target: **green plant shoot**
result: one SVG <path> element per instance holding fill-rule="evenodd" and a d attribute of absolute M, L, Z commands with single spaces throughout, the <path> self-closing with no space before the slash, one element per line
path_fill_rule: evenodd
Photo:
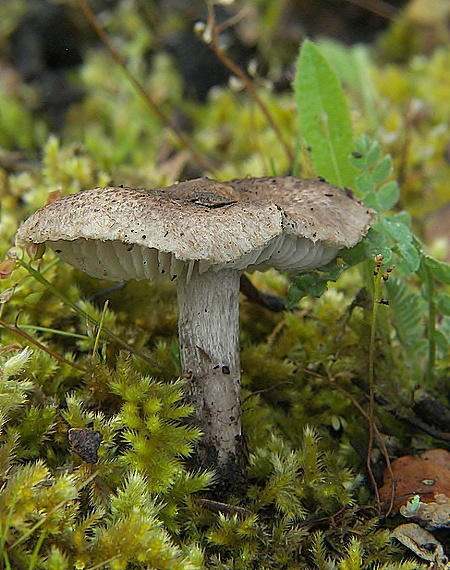
<path fill-rule="evenodd" d="M 349 163 L 348 158 L 352 151 L 353 136 L 349 109 L 339 79 L 331 66 L 316 45 L 309 41 L 305 41 L 301 48 L 294 85 L 295 96 L 298 113 L 298 126 L 300 134 L 311 153 L 311 159 L 317 174 L 325 178 L 330 184 L 340 187 L 354 187 L 356 171 L 353 166 Z"/>

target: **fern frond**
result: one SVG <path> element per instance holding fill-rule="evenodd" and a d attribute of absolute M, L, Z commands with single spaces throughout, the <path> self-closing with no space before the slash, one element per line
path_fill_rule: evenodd
<path fill-rule="evenodd" d="M 424 357 L 426 357 L 427 345 L 425 334 L 424 314 L 426 310 L 426 301 L 419 293 L 411 289 L 404 281 L 396 279 L 390 278 L 385 285 L 388 292 L 389 304 L 392 316 L 392 323 L 394 327 L 398 338 L 407 358 L 407 362 L 414 374 L 415 378 L 420 379 L 422 374 Z"/>

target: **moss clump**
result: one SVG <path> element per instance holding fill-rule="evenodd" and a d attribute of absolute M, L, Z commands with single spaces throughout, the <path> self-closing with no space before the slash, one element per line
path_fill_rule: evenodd
<path fill-rule="evenodd" d="M 380 516 L 366 469 L 369 438 L 367 405 L 368 359 L 373 313 L 373 255 L 387 243 L 378 234 L 361 248 L 363 263 L 343 274 L 320 299 L 304 298 L 290 311 L 275 314 L 242 300 L 241 313 L 244 421 L 249 464 L 247 486 L 225 503 L 217 503 L 212 495 L 214 473 L 190 471 L 188 458 L 199 435 L 190 423 L 190 408 L 184 404 L 176 334 L 176 304 L 173 284 L 130 283 L 113 291 L 110 283 L 94 281 L 47 255 L 27 266 L 19 266 L 0 285 L 0 428 L 0 568 L 223 569 L 410 569 L 422 567 L 391 541 L 388 522 Z M 401 65 L 375 58 L 369 50 L 327 44 L 323 50 L 345 84 L 356 134 L 370 131 L 377 140 L 357 139 L 377 160 L 359 172 L 368 186 L 385 169 L 386 183 L 401 179 L 400 203 L 392 186 L 383 187 L 388 230 L 403 232 L 403 237 L 385 250 L 400 261 L 385 287 L 377 315 L 374 354 L 376 424 L 381 438 L 374 443 L 372 468 L 380 483 L 382 442 L 390 441 L 393 456 L 438 445 L 438 440 L 403 421 L 411 415 L 411 393 L 417 386 L 436 391 L 448 406 L 449 269 L 428 256 L 409 227 L 420 233 L 426 215 L 448 200 L 448 128 L 449 54 L 446 48 L 413 57 Z M 199 166 L 150 112 L 104 52 L 88 51 L 82 73 L 87 97 L 71 109 L 62 137 L 48 136 L 48 125 L 24 104 L 20 90 L 1 88 L 0 161 L 0 257 L 11 249 L 17 225 L 56 192 L 67 193 L 110 183 L 157 187 L 199 170 Z M 139 72 L 166 113 L 179 112 L 192 123 L 190 139 L 200 153 L 213 159 L 214 172 L 204 172 L 219 179 L 287 172 L 292 166 L 261 111 L 247 91 L 218 90 L 202 105 L 182 99 L 180 79 L 171 60 L 159 54 L 149 65 L 145 53 L 154 38 L 130 3 L 118 3 L 121 26 L 111 17 L 109 32 L 124 42 L 131 67 Z M 279 93 L 260 87 L 260 95 L 287 140 L 296 140 L 296 108 L 292 93 Z M 72 450 L 67 430 L 82 429 L 102 434 L 96 463 L 89 463 Z M 262 288 L 285 297 L 292 281 L 273 272 L 251 277 Z M 307 148 L 297 145 L 302 175 L 315 176 Z M 386 162 L 377 170 L 385 152 L 392 154 L 394 170 Z M 25 162 L 17 161 L 15 150 L 25 151 Z"/>

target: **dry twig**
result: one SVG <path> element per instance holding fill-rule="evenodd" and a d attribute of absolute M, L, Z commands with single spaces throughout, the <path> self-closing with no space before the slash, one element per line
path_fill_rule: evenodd
<path fill-rule="evenodd" d="M 190 139 L 181 131 L 180 131 L 161 109 L 160 107 L 143 86 L 128 69 L 123 59 L 119 53 L 113 46 L 105 32 L 98 22 L 95 16 L 85 0 L 76 0 L 77 4 L 85 16 L 108 51 L 113 60 L 120 66 L 127 78 L 136 90 L 143 98 L 149 107 L 159 119 L 174 135 L 180 144 L 190 152 L 195 159 L 205 171 L 213 171 L 212 164 L 196 150 Z"/>

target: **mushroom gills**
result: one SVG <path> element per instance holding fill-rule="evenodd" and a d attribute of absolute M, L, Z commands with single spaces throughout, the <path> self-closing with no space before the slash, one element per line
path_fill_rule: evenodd
<path fill-rule="evenodd" d="M 281 234 L 260 248 L 248 253 L 243 253 L 242 257 L 232 262 L 215 265 L 205 260 L 180 260 L 173 254 L 137 245 L 128 244 L 118 240 L 104 241 L 87 240 L 82 238 L 73 241 L 63 240 L 48 242 L 49 246 L 66 262 L 96 278 L 120 281 L 131 279 L 139 280 L 148 279 L 152 280 L 167 276 L 172 278 L 186 275 L 188 281 L 196 264 L 200 274 L 211 269 L 215 271 L 227 268 L 252 272 L 256 270 L 264 270 L 270 267 L 286 271 L 302 271 L 325 265 L 335 257 L 339 249 L 320 241 L 315 243 L 308 239 Z"/>
<path fill-rule="evenodd" d="M 314 242 L 306 238 L 283 234 L 281 234 L 262 247 L 243 255 L 240 259 L 226 264 L 221 264 L 214 267 L 215 270 L 219 270 L 225 267 L 252 272 L 256 270 L 263 271 L 271 267 L 283 271 L 304 271 L 323 266 L 334 258 L 339 250 L 339 247 L 333 246 L 321 241 Z M 205 262 L 200 262 L 199 272 L 202 273 L 210 268 L 210 265 Z"/>
<path fill-rule="evenodd" d="M 132 279 L 140 280 L 147 279 L 156 279 L 166 276 L 176 277 L 186 271 L 184 262 L 175 258 L 172 254 L 161 252 L 153 248 L 148 248 L 121 242 L 117 240 L 104 242 L 84 239 L 71 240 L 60 240 L 47 243 L 59 255 L 62 260 L 87 273 L 93 277 L 117 281 Z"/>
<path fill-rule="evenodd" d="M 321 267 L 334 259 L 340 249 L 327 244 L 323 242 L 317 242 L 314 244 L 308 240 L 303 240 L 308 242 L 310 246 L 309 249 L 305 249 L 302 253 L 301 259 L 304 270 L 310 270 Z M 298 267 L 299 260 L 298 258 L 300 252 L 298 252 L 287 262 L 283 266 L 287 271 L 294 270 Z"/>

